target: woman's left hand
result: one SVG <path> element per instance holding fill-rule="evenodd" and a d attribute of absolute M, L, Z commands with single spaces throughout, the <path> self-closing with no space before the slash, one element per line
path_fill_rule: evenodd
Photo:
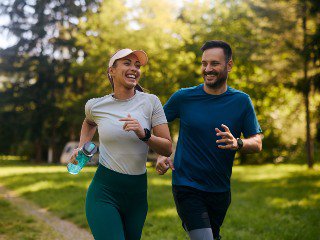
<path fill-rule="evenodd" d="M 118 120 L 121 121 L 125 122 L 123 126 L 123 129 L 126 131 L 134 131 L 138 138 L 144 138 L 145 136 L 145 132 L 143 128 L 141 126 L 138 120 L 133 118 L 132 118 L 130 114 L 128 114 L 127 118 L 122 118 Z"/>

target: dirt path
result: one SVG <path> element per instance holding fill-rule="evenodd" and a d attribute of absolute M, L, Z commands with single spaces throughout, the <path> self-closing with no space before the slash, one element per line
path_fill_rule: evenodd
<path fill-rule="evenodd" d="M 61 240 L 93 240 L 92 234 L 85 230 L 80 228 L 74 224 L 68 221 L 59 218 L 50 213 L 44 209 L 39 208 L 38 206 L 33 203 L 18 196 L 13 192 L 0 185 L 0 195 L 5 199 L 21 210 L 24 214 L 33 216 L 37 219 L 45 223 L 61 235 Z"/>

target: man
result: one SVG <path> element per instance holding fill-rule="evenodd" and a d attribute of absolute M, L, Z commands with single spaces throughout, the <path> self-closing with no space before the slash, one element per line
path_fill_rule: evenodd
<path fill-rule="evenodd" d="M 230 182 L 233 162 L 236 151 L 247 153 L 258 152 L 262 150 L 261 129 L 257 120 L 252 103 L 248 95 L 232 88 L 227 85 L 228 74 L 231 70 L 233 64 L 231 47 L 224 41 L 208 41 L 202 47 L 202 72 L 204 83 L 198 86 L 182 89 L 174 93 L 165 105 L 164 109 L 168 122 L 180 117 L 180 131 L 173 165 L 170 158 L 159 156 L 156 166 L 158 174 L 164 174 L 170 167 L 173 171 L 173 194 L 177 210 L 184 228 L 188 233 L 191 240 L 207 240 L 220 239 L 220 229 L 231 201 Z M 245 138 L 240 138 L 242 133 Z"/>

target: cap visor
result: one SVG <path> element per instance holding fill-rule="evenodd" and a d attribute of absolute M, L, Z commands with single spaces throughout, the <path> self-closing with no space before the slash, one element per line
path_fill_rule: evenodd
<path fill-rule="evenodd" d="M 144 51 L 140 50 L 135 50 L 134 49 L 133 54 L 135 54 L 143 67 L 144 66 L 147 64 L 148 60 L 147 54 Z"/>

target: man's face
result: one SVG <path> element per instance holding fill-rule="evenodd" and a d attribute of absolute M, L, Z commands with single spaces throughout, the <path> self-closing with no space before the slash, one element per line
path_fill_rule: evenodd
<path fill-rule="evenodd" d="M 201 67 L 203 79 L 206 86 L 213 89 L 217 89 L 225 84 L 228 76 L 228 74 L 231 70 L 232 66 L 232 60 L 230 60 L 227 64 L 226 61 L 226 57 L 222 48 L 212 48 L 204 51 L 202 57 L 202 67 Z"/>

